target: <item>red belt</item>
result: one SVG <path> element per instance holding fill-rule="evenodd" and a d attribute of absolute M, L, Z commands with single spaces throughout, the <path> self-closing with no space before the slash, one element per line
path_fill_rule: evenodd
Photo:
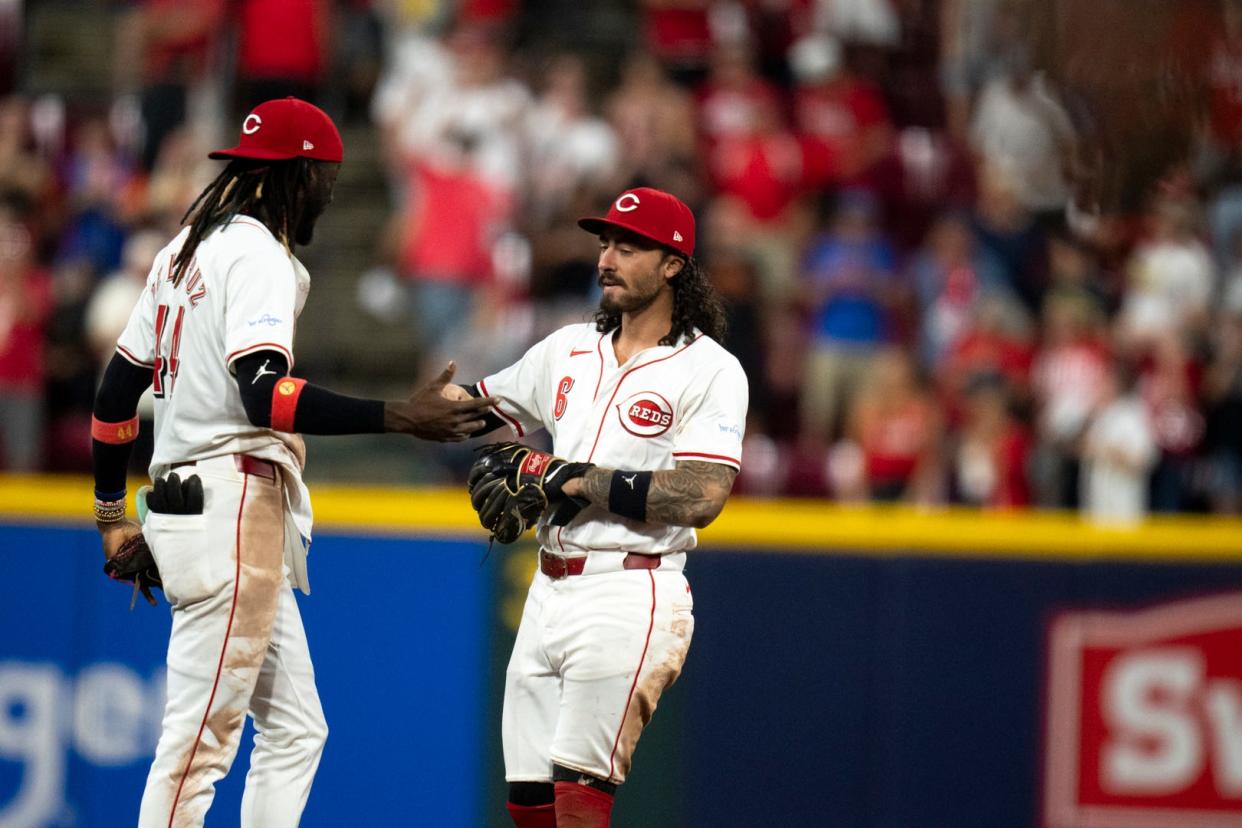
<path fill-rule="evenodd" d="M 565 577 L 581 575 L 584 570 L 587 557 L 561 557 L 542 550 L 540 554 L 540 569 L 542 573 L 553 579 L 560 579 Z M 650 570 L 659 568 L 661 561 L 661 555 L 649 555 L 637 553 L 628 553 L 623 560 L 623 570 Z"/>
<path fill-rule="evenodd" d="M 240 473 L 265 478 L 274 482 L 277 480 L 276 465 L 270 461 L 244 454 L 233 454 L 233 458 L 237 469 Z M 197 461 L 186 461 L 172 464 L 170 468 L 175 469 L 183 467 L 196 465 Z"/>

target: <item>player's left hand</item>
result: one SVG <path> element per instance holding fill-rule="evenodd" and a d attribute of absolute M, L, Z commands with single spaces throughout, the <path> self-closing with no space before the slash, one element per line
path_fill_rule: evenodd
<path fill-rule="evenodd" d="M 482 526 L 490 531 L 495 539 L 503 543 L 511 543 L 532 526 L 549 506 L 557 506 L 565 501 L 564 486 L 569 480 L 584 476 L 594 465 L 590 463 L 575 463 L 515 442 L 502 442 L 483 447 L 469 472 L 468 485 L 472 504 L 479 516 Z"/>
<path fill-rule="evenodd" d="M 146 601 L 154 607 L 157 602 L 151 592 L 152 587 L 162 588 L 162 581 L 155 560 L 142 534 L 140 525 L 128 518 L 120 522 L 101 528 L 106 561 L 103 568 L 104 574 L 115 580 L 132 583 L 134 587 L 134 597 L 131 601 L 131 610 L 138 592 L 142 593 Z"/>

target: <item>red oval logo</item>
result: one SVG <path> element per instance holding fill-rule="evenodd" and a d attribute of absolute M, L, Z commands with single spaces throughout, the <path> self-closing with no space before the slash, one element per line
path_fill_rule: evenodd
<path fill-rule="evenodd" d="M 617 406 L 618 415 L 622 426 L 628 432 L 636 436 L 647 438 L 659 436 L 668 431 L 673 421 L 672 407 L 665 398 L 653 392 L 641 392 L 632 396 Z"/>

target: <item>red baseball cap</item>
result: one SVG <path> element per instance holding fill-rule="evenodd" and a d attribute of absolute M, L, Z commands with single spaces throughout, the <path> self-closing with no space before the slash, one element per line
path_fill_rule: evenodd
<path fill-rule="evenodd" d="M 671 248 L 687 257 L 693 256 L 695 242 L 695 220 L 690 208 L 676 196 L 653 188 L 641 187 L 625 191 L 612 204 L 606 217 L 579 218 L 578 226 L 597 235 L 610 226 L 630 231 L 663 246 Z"/>
<path fill-rule="evenodd" d="M 301 157 L 330 162 L 341 162 L 343 158 L 343 146 L 340 134 L 329 116 L 313 104 L 293 97 L 266 101 L 257 106 L 244 118 L 238 145 L 232 148 L 219 150 L 209 153 L 211 159 L 242 158 L 264 160 L 284 160 Z"/>

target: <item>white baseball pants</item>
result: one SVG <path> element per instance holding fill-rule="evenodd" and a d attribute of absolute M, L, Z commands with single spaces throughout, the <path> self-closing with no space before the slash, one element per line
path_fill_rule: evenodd
<path fill-rule="evenodd" d="M 620 785 L 626 778 L 640 733 L 652 717 L 660 695 L 680 675 L 693 633 L 692 596 L 682 571 L 620 570 L 553 579 L 537 570 L 528 594 L 507 673 L 501 726 L 507 782 L 551 782 L 553 763 Z"/>
<path fill-rule="evenodd" d="M 195 516 L 150 514 L 143 528 L 163 578 L 165 595 L 172 605 L 173 623 L 167 655 L 167 699 L 160 737 L 142 799 L 139 828 L 175 828 L 202 825 L 214 796 L 214 783 L 226 775 L 236 754 L 247 713 L 255 720 L 256 733 L 242 802 L 240 824 L 246 828 L 282 828 L 299 824 L 327 734 L 302 621 L 284 570 L 284 497 L 278 471 L 274 480 L 237 471 L 231 456 L 204 461 L 179 473 L 200 475 L 205 489 L 204 514 Z"/>

